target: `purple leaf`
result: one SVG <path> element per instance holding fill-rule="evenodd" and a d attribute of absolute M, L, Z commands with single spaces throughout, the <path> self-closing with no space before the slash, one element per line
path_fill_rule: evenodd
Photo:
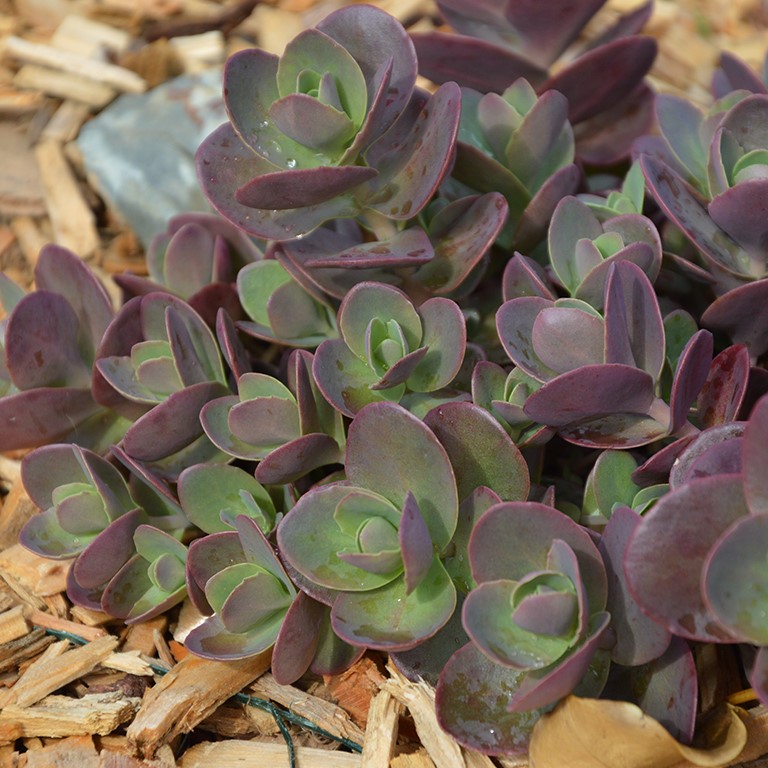
<path fill-rule="evenodd" d="M 433 557 L 432 541 L 426 524 L 414 496 L 409 492 L 406 497 L 405 503 L 403 507 L 398 536 L 403 563 L 406 594 L 411 594 L 425 577 L 430 568 Z"/>
<path fill-rule="evenodd" d="M 713 343 L 712 335 L 708 331 L 700 330 L 689 340 L 679 357 L 670 395 L 670 423 L 669 428 L 670 434 L 674 434 L 681 430 L 686 423 L 689 408 L 706 380 L 712 359 Z"/>
<path fill-rule="evenodd" d="M 496 325 L 499 338 L 509 358 L 527 374 L 540 381 L 546 381 L 555 377 L 557 373 L 542 362 L 535 353 L 531 339 L 534 325 L 539 314 L 545 309 L 554 307 L 554 301 L 538 296 L 525 296 L 505 301 L 498 310 L 496 316 Z"/>
<path fill-rule="evenodd" d="M 636 87 L 651 68 L 657 52 L 657 43 L 652 37 L 632 36 L 610 42 L 581 56 L 573 63 L 538 87 L 537 91 L 558 90 L 567 97 L 570 105 L 569 120 L 574 124 L 587 119 L 614 105 L 617 100 Z"/>
<path fill-rule="evenodd" d="M 710 304 L 701 316 L 702 325 L 727 334 L 735 344 L 746 344 L 752 357 L 758 357 L 768 350 L 768 294 L 768 279 L 762 279 L 730 290 Z"/>
<path fill-rule="evenodd" d="M 646 372 L 628 365 L 606 364 L 602 365 L 588 365 L 563 374 L 544 385 L 527 399 L 524 410 L 529 418 L 539 423 L 559 427 L 575 424 L 602 416 L 610 416 L 614 414 L 632 414 L 647 415 L 654 400 L 654 381 Z"/>
<path fill-rule="evenodd" d="M 297 438 L 271 451 L 264 457 L 255 470 L 255 477 L 260 483 L 277 485 L 291 483 L 320 467 L 336 463 L 342 463 L 343 454 L 335 440 L 327 435 L 318 433 L 312 433 Z"/>
<path fill-rule="evenodd" d="M 631 593 L 644 612 L 673 633 L 689 639 L 705 642 L 734 642 L 733 636 L 715 618 L 705 604 L 701 590 L 701 575 L 707 556 L 722 534 L 737 520 L 749 514 L 743 494 L 741 477 L 737 475 L 722 475 L 701 479 L 683 486 L 660 498 L 646 515 L 630 539 L 625 556 L 625 571 Z"/>
<path fill-rule="evenodd" d="M 334 267 L 349 269 L 381 267 L 403 267 L 416 266 L 430 262 L 434 257 L 434 250 L 429 238 L 422 228 L 415 226 L 398 233 L 386 240 L 360 243 L 340 251 L 323 256 L 307 259 L 304 263 L 306 267 L 312 269 Z"/>
<path fill-rule="evenodd" d="M 735 420 L 745 396 L 749 374 L 750 362 L 749 353 L 745 345 L 739 344 L 728 347 L 717 355 L 712 361 L 707 378 L 699 393 L 697 400 L 697 416 L 705 428 L 728 423 Z"/>
<path fill-rule="evenodd" d="M 462 501 L 480 487 L 486 487 L 505 501 L 522 500 L 527 498 L 530 486 L 527 466 L 522 455 L 509 436 L 493 417 L 485 410 L 471 403 L 445 403 L 430 411 L 423 421 L 434 433 L 446 451 L 454 469 L 459 497 Z"/>
<path fill-rule="evenodd" d="M 668 94 L 659 94 L 656 98 L 656 115 L 662 133 L 679 163 L 686 169 L 693 181 L 699 183 L 707 178 L 706 153 L 702 143 L 701 130 L 704 117 L 701 111 L 687 99 Z"/>
<path fill-rule="evenodd" d="M 425 32 L 412 35 L 418 58 L 420 74 L 437 83 L 455 81 L 461 86 L 484 92 L 502 93 L 512 82 L 523 77 L 535 86 L 543 83 L 547 76 L 546 70 L 505 47 L 466 35 L 437 32 Z M 488 68 L 488 61 L 493 61 L 493 69 Z"/>
<path fill-rule="evenodd" d="M 204 405 L 215 398 L 228 394 L 229 390 L 218 382 L 200 382 L 172 394 L 164 401 L 155 406 L 130 427 L 123 438 L 123 447 L 127 454 L 140 461 L 157 461 L 183 449 L 204 433 L 199 416 L 201 410 Z"/>
<path fill-rule="evenodd" d="M 714 197 L 708 205 L 708 211 L 713 221 L 745 249 L 755 254 L 751 259 L 749 273 L 761 277 L 765 270 L 765 249 L 768 242 L 768 225 L 766 221 L 768 214 L 768 178 L 743 180 L 731 188 Z"/>
<path fill-rule="evenodd" d="M 754 407 L 744 434 L 743 468 L 744 486 L 744 491 L 750 511 L 754 514 L 768 514 L 768 474 L 765 469 L 768 465 L 768 445 L 766 439 L 768 427 L 768 397 L 763 397 Z"/>
<path fill-rule="evenodd" d="M 467 643 L 448 660 L 441 674 L 436 690 L 436 711 L 439 724 L 460 743 L 469 748 L 487 754 L 523 755 L 527 752 L 531 732 L 541 713 L 537 711 L 508 712 L 504 704 L 516 692 L 525 673 L 493 663 L 471 643 Z"/>
<path fill-rule="evenodd" d="M 334 198 L 350 191 L 361 184 L 372 179 L 378 175 L 377 169 L 361 166 L 324 166 L 314 168 L 285 170 L 261 174 L 239 187 L 235 193 L 237 203 L 249 208 L 281 210 L 301 208 L 327 203 Z"/>
<path fill-rule="evenodd" d="M 720 99 L 737 90 L 746 90 L 753 93 L 768 93 L 768 88 L 749 66 L 733 54 L 726 51 L 721 51 L 718 66 L 713 75 L 711 88 L 715 98 Z"/>
<path fill-rule="evenodd" d="M 291 93 L 273 102 L 269 109 L 269 116 L 282 133 L 297 141 L 303 146 L 335 154 L 342 151 L 357 132 L 357 128 L 346 113 L 321 101 L 313 96 L 302 93 Z"/>
<path fill-rule="evenodd" d="M 607 609 L 611 615 L 611 627 L 616 635 L 616 643 L 611 650 L 611 657 L 614 662 L 628 666 L 644 664 L 661 655 L 669 644 L 671 637 L 669 632 L 642 612 L 629 591 L 624 573 L 624 554 L 629 539 L 641 521 L 641 516 L 625 505 L 614 509 L 600 540 L 599 548 L 605 563 L 608 580 L 608 596 Z"/>
<path fill-rule="evenodd" d="M 605 324 L 601 318 L 577 308 L 555 306 L 550 308 L 545 308 L 537 315 L 532 328 L 531 340 L 535 353 L 545 366 L 559 374 L 590 365 L 600 364 L 604 362 L 603 356 L 604 338 L 606 334 Z"/>
<path fill-rule="evenodd" d="M 678 450 L 674 463 L 667 470 L 671 488 L 675 489 L 699 476 L 703 467 L 708 468 L 706 474 L 739 474 L 741 470 L 741 444 L 745 426 L 744 422 L 733 422 L 711 427 L 688 439 L 687 444 Z M 737 455 L 733 457 L 733 450 L 729 447 L 730 443 L 738 446 Z M 738 462 L 733 463 L 734 457 Z"/>
<path fill-rule="evenodd" d="M 324 618 L 328 610 L 326 606 L 314 600 L 303 592 L 299 592 L 286 613 L 276 639 L 272 657 L 272 674 L 280 685 L 290 685 L 307 671 L 315 655 Z"/>
<path fill-rule="evenodd" d="M 542 267 L 532 259 L 516 251 L 514 256 L 508 261 L 503 273 L 502 284 L 502 295 L 504 302 L 517 298 L 534 296 L 555 302 L 556 296 L 548 284 L 548 281 Z"/>

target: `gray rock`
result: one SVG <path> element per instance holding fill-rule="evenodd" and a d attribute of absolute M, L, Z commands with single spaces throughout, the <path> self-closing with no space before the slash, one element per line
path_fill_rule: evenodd
<path fill-rule="evenodd" d="M 185 211 L 212 211 L 199 186 L 193 157 L 203 138 L 227 119 L 221 95 L 221 69 L 215 68 L 198 74 L 181 76 L 140 95 L 125 94 L 84 126 L 77 141 L 88 173 L 110 208 L 127 223 L 146 246 L 155 234 L 164 230 L 167 219 Z"/>

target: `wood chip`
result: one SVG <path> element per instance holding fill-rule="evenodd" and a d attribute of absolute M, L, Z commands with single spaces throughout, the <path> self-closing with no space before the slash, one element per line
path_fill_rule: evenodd
<path fill-rule="evenodd" d="M 15 88 L 7 87 L 0 87 L 0 115 L 17 116 L 27 115 L 36 111 L 41 107 L 44 101 L 44 97 L 39 93 L 30 93 L 21 91 Z"/>
<path fill-rule="evenodd" d="M 26 133 L 21 125 L 10 121 L 1 121 L 0 126 L 0 166 L 3 170 L 0 176 L 0 215 L 41 215 L 45 213 L 44 192 L 42 183 Z"/>
<path fill-rule="evenodd" d="M 27 707 L 39 701 L 46 696 L 94 669 L 100 662 L 114 651 L 117 645 L 117 637 L 107 636 L 71 650 L 53 659 L 36 662 L 29 667 L 16 684 L 0 701 L 3 706 L 14 704 L 20 707 Z"/>
<path fill-rule="evenodd" d="M 140 652 L 138 650 L 134 651 L 115 653 L 111 654 L 101 662 L 101 666 L 106 668 L 125 672 L 129 674 L 141 676 L 153 676 L 154 672 L 148 662 L 142 658 Z"/>
<path fill-rule="evenodd" d="M 398 720 L 402 710 L 402 704 L 388 691 L 382 690 L 375 696 L 370 705 L 369 714 L 363 745 L 361 768 L 388 768 L 393 755 L 398 732 Z"/>
<path fill-rule="evenodd" d="M 408 709 L 414 721 L 419 738 L 434 762 L 441 768 L 464 768 L 465 764 L 460 746 L 438 724 L 435 712 L 434 689 L 422 680 L 415 683 L 408 680 L 389 662 L 387 667 L 391 677 L 385 683 L 382 689 L 388 691 Z"/>
<path fill-rule="evenodd" d="M 37 656 L 55 642 L 53 637 L 46 634 L 41 628 L 33 631 L 19 639 L 0 645 L 0 673 L 15 669 L 25 661 Z"/>
<path fill-rule="evenodd" d="M 361 745 L 365 735 L 363 730 L 353 722 L 348 713 L 340 707 L 317 697 L 311 695 L 295 687 L 277 683 L 270 672 L 259 678 L 251 688 L 255 695 L 281 704 L 292 712 L 305 718 L 335 736 L 349 739 Z"/>
<path fill-rule="evenodd" d="M 210 768 L 210 766 L 234 766 L 238 765 L 267 766 L 271 768 L 289 768 L 288 750 L 286 746 L 279 743 L 233 740 L 214 742 L 208 742 L 196 745 L 184 753 L 178 764 L 180 768 Z M 296 746 L 297 762 L 301 768 L 361 768 L 361 755 Z"/>
<path fill-rule="evenodd" d="M 83 198 L 80 188 L 64 155 L 61 143 L 55 141 L 45 140 L 36 145 L 35 152 L 45 192 L 46 205 L 53 228 L 56 242 L 84 258 L 92 255 L 99 246 L 99 238 L 95 223 L 94 214 Z"/>
<path fill-rule="evenodd" d="M 368 710 L 372 699 L 378 692 L 385 678 L 374 661 L 368 656 L 364 656 L 349 669 L 340 674 L 326 678 L 325 682 L 328 693 L 352 718 L 360 727 L 365 728 L 368 718 Z"/>
<path fill-rule="evenodd" d="M 135 752 L 145 757 L 151 757 L 158 748 L 180 734 L 191 730 L 228 698 L 241 690 L 269 668 L 271 661 L 271 649 L 255 657 L 235 662 L 214 661 L 188 655 L 163 677 L 155 687 L 149 690 L 135 719 L 126 732 Z"/>
<path fill-rule="evenodd" d="M 204 731 L 229 738 L 252 738 L 258 736 L 276 736 L 280 733 L 278 725 L 270 713 L 255 707 L 239 704 L 229 705 L 225 704 L 200 723 L 199 728 Z"/>
<path fill-rule="evenodd" d="M 5 53 L 23 62 L 45 66 L 83 77 L 112 87 L 119 91 L 137 93 L 145 92 L 147 86 L 146 81 L 135 73 L 127 69 L 96 59 L 62 50 L 49 45 L 31 42 L 15 36 L 11 36 L 5 39 L 4 49 Z"/>
<path fill-rule="evenodd" d="M 0 613 L 0 644 L 9 642 L 25 636 L 30 630 L 29 624 L 24 616 L 24 610 L 23 606 L 19 605 Z"/>
<path fill-rule="evenodd" d="M 16 236 L 25 258 L 32 268 L 36 264 L 40 251 L 49 241 L 36 222 L 31 216 L 15 216 L 10 220 L 10 225 Z"/>
<path fill-rule="evenodd" d="M 86 79 L 76 75 L 47 67 L 34 64 L 26 64 L 20 68 L 13 80 L 13 84 L 16 88 L 37 91 L 57 98 L 74 100 L 100 110 L 115 98 L 116 90 L 104 84 Z"/>
<path fill-rule="evenodd" d="M 437 768 L 427 752 L 423 748 L 415 752 L 401 754 L 394 757 L 390 764 L 391 768 Z"/>
<path fill-rule="evenodd" d="M 96 21 L 79 14 L 72 13 L 66 16 L 59 25 L 52 36 L 50 42 L 53 47 L 81 55 L 89 58 L 104 59 L 105 54 L 119 55 L 127 50 L 131 43 L 131 35 L 124 30 L 118 29 L 111 25 Z"/>
<path fill-rule="evenodd" d="M 122 649 L 127 652 L 135 650 L 151 657 L 155 653 L 154 634 L 156 630 L 162 633 L 166 631 L 168 624 L 167 616 L 162 615 L 146 621 L 130 625 L 128 628 L 123 641 Z"/>
<path fill-rule="evenodd" d="M 33 624 L 42 628 L 63 631 L 83 638 L 90 641 L 103 637 L 108 636 L 107 631 L 100 627 L 91 626 L 87 626 L 39 611 L 29 611 L 27 615 L 28 620 Z"/>
<path fill-rule="evenodd" d="M 71 565 L 71 560 L 61 561 L 47 559 L 34 554 L 17 543 L 0 552 L 0 576 L 8 585 L 15 592 L 33 607 L 40 608 L 46 606 L 43 597 L 57 594 L 65 591 L 67 574 Z"/>
<path fill-rule="evenodd" d="M 79 624 L 83 624 L 89 627 L 94 627 L 102 625 L 111 620 L 110 616 L 104 612 L 85 608 L 81 606 L 72 606 L 70 612 L 71 616 Z"/>
<path fill-rule="evenodd" d="M 37 507 L 31 500 L 25 490 L 20 478 L 12 485 L 0 512 L 0 551 L 17 543 L 20 531 L 26 522 L 39 511 Z"/>
<path fill-rule="evenodd" d="M 33 706 L 6 705 L 0 713 L 0 741 L 32 736 L 57 737 L 110 733 L 133 717 L 140 703 L 139 698 L 128 698 L 118 691 L 88 694 L 79 699 L 57 695 L 48 696 Z"/>

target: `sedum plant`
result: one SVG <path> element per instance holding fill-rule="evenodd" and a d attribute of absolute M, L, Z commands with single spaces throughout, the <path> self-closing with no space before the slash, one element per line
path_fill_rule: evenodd
<path fill-rule="evenodd" d="M 21 480 L 39 511 L 24 527 L 19 541 L 38 555 L 67 561 L 70 600 L 131 624 L 190 603 L 202 616 L 184 641 L 192 654 L 235 661 L 270 649 L 278 683 L 343 672 L 365 653 L 386 654 L 403 674 L 435 685 L 438 721 L 464 746 L 494 756 L 527 753 L 537 723 L 570 695 L 634 702 L 682 742 L 691 743 L 701 706 L 691 642 L 730 645 L 762 704 L 768 704 L 765 603 L 768 395 L 765 289 L 766 79 L 724 54 L 705 110 L 671 96 L 656 96 L 644 82 L 656 45 L 639 33 L 652 8 L 642 5 L 584 43 L 582 33 L 604 2 L 534 3 L 527 0 L 439 0 L 438 10 L 454 31 L 412 34 L 381 9 L 358 3 L 341 8 L 292 40 L 280 57 L 252 48 L 235 53 L 224 69 L 224 99 L 230 119 L 203 142 L 197 157 L 200 182 L 218 214 L 188 214 L 173 219 L 147 250 L 148 277 L 118 276 L 124 299 L 116 309 L 87 265 L 56 245 L 42 250 L 29 293 L 0 275 L 0 450 L 23 450 Z M 443 84 L 428 91 L 416 85 L 417 72 Z M 660 135 L 648 135 L 654 113 Z"/>

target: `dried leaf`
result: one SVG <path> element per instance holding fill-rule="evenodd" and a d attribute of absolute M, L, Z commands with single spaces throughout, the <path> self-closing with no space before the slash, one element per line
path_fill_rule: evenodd
<path fill-rule="evenodd" d="M 736 758 L 746 743 L 747 731 L 735 708 L 729 705 L 722 711 L 722 716 L 708 721 L 702 738 L 709 748 L 695 748 L 684 745 L 677 741 L 655 720 L 647 716 L 635 705 L 625 702 L 589 699 L 569 696 L 551 713 L 542 717 L 534 728 L 529 752 L 532 764 L 539 768 L 559 768 L 564 765 L 574 768 L 665 768 L 682 765 L 716 768 Z"/>

